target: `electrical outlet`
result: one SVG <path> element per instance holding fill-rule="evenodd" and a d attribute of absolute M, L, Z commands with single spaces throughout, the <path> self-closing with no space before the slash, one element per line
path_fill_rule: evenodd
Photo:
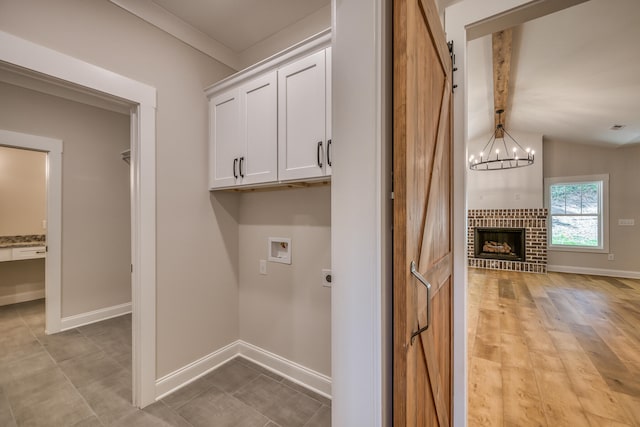
<path fill-rule="evenodd" d="M 267 275 L 267 265 L 266 260 L 260 260 L 259 263 L 259 273 L 262 275 Z"/>
<path fill-rule="evenodd" d="M 321 270 L 322 276 L 322 286 L 329 287 L 333 286 L 332 285 L 332 271 L 329 269 L 323 269 Z"/>
<path fill-rule="evenodd" d="M 614 254 L 613 253 L 609 253 L 611 254 L 608 254 L 608 259 L 609 261 L 613 261 L 615 258 Z"/>
<path fill-rule="evenodd" d="M 618 221 L 618 225 L 621 226 L 634 226 L 635 224 L 635 219 L 619 219 Z"/>

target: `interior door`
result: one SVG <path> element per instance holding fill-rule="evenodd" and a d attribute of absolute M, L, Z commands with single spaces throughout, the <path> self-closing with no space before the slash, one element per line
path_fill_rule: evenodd
<path fill-rule="evenodd" d="M 445 38 L 433 0 L 394 0 L 394 7 L 394 426 L 450 426 L 452 403 L 452 322 L 452 308 L 451 155 L 452 144 L 451 111 L 452 69 Z"/>

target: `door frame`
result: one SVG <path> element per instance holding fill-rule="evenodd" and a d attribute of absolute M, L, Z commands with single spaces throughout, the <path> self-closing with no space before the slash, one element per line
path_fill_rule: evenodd
<path fill-rule="evenodd" d="M 155 318 L 156 282 L 156 212 L 155 163 L 156 89 L 148 85 L 7 33 L 0 31 L 0 61 L 42 74 L 46 81 L 66 84 L 103 97 L 107 95 L 131 103 L 131 217 L 132 273 L 132 313 L 133 404 L 138 407 L 144 407 L 154 402 L 156 398 L 155 382 L 156 378 L 156 322 Z M 58 309 L 52 309 L 51 317 L 55 315 L 55 319 L 46 318 L 48 332 L 59 332 L 61 323 L 60 298 L 60 286 L 56 295 L 47 295 L 47 299 L 58 303 Z M 51 274 L 55 274 L 59 285 L 60 277 L 60 250 L 58 246 L 57 255 L 49 253 L 50 262 L 58 261 L 57 268 L 53 266 Z"/>
<path fill-rule="evenodd" d="M 46 183 L 47 253 L 45 259 L 45 299 L 46 309 L 45 330 L 47 334 L 60 331 L 61 327 L 61 237 L 62 215 L 61 207 L 62 187 L 62 160 L 63 140 L 21 133 L 0 129 L 0 145 L 9 147 L 42 152 L 46 153 Z"/>

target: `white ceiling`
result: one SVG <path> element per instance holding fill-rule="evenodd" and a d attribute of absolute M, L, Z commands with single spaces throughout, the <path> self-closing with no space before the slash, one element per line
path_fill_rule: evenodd
<path fill-rule="evenodd" d="M 509 105 L 507 112 L 507 130 L 539 133 L 550 139 L 592 144 L 618 145 L 640 143 L 640 0 L 591 0 L 584 3 L 526 23 L 514 29 Z M 468 101 L 469 117 L 468 130 L 470 139 L 488 139 L 494 127 L 491 39 L 489 35 L 469 42 L 468 53 Z M 609 130 L 613 124 L 627 125 L 618 131 Z"/>
<path fill-rule="evenodd" d="M 153 0 L 153 2 L 192 26 L 236 52 L 241 52 L 262 40 L 280 31 L 329 4 L 331 0 L 182 0 Z"/>

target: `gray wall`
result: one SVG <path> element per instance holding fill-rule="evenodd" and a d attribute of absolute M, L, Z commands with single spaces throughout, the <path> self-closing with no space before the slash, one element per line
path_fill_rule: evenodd
<path fill-rule="evenodd" d="M 39 295 L 44 295 L 45 279 L 45 259 L 33 259 L 27 260 L 0 262 L 0 300 L 5 299 L 2 297 L 9 297 L 10 300 L 2 303 L 5 304 L 10 304 L 15 302 L 14 297 L 22 294 L 34 292 L 43 292 Z M 29 299 L 34 298 L 31 295 Z"/>
<path fill-rule="evenodd" d="M 615 255 L 615 260 L 609 262 L 606 254 L 549 251 L 548 258 L 549 265 L 617 270 L 633 272 L 640 272 L 640 260 L 637 243 L 640 239 L 640 145 L 616 148 L 611 148 L 569 143 L 551 140 L 544 140 L 544 177 L 561 177 L 598 174 L 609 174 L 609 251 Z M 618 219 L 629 219 L 635 219 L 635 226 L 618 226 Z"/>
<path fill-rule="evenodd" d="M 0 4 L 0 29 L 153 86 L 157 89 L 157 154 L 157 377 L 162 377 L 234 341 L 238 336 L 238 283 L 237 208 L 235 198 L 209 194 L 207 184 L 207 105 L 203 89 L 231 73 L 230 69 L 105 0 L 3 0 Z"/>
<path fill-rule="evenodd" d="M 120 152 L 129 147 L 129 116 L 108 111 L 0 82 L 0 128 L 63 140 L 62 199 L 62 316 L 66 317 L 120 304 L 131 302 L 130 273 L 130 231 L 129 166 L 120 158 Z M 26 277 L 33 275 L 27 269 L 34 268 L 43 269 L 40 265 L 19 261 Z"/>
<path fill-rule="evenodd" d="M 240 248 L 240 338 L 289 360 L 331 377 L 331 289 L 321 285 L 321 269 L 331 269 L 331 186 L 322 187 L 249 193 L 241 195 L 239 223 Z M 267 247 L 268 237 L 281 237 L 292 238 L 292 265 L 267 262 L 267 275 L 259 275 L 259 260 L 267 260 Z"/>

